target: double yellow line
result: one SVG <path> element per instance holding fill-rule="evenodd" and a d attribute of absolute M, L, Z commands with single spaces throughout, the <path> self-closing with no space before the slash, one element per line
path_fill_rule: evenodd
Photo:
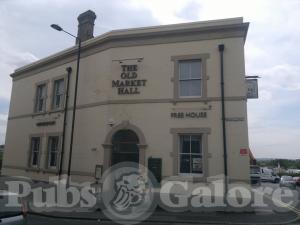
<path fill-rule="evenodd" d="M 288 209 L 296 214 L 298 216 L 292 221 L 296 221 L 300 219 L 300 210 L 289 204 L 287 204 L 277 199 L 273 198 L 272 198 L 268 195 L 262 192 L 261 192 L 254 190 L 253 191 L 255 192 L 262 195 L 272 201 L 277 203 L 279 205 L 283 207 Z"/>

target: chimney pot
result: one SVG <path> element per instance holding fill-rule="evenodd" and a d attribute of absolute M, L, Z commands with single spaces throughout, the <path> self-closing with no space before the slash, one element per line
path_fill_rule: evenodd
<path fill-rule="evenodd" d="M 89 10 L 83 13 L 78 16 L 78 32 L 77 37 L 81 39 L 82 42 L 90 39 L 94 37 L 93 33 L 94 31 L 94 22 L 96 18 L 96 14 L 91 10 Z M 76 44 L 78 41 L 79 40 L 76 40 Z"/>

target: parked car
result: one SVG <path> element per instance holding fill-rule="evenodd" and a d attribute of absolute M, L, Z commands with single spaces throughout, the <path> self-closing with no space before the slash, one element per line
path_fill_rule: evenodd
<path fill-rule="evenodd" d="M 250 174 L 251 184 L 256 185 L 261 185 L 261 174 L 260 167 L 255 165 L 250 165 Z"/>
<path fill-rule="evenodd" d="M 282 176 L 280 182 L 280 187 L 287 187 L 295 189 L 296 187 L 296 183 L 292 176 Z"/>
<path fill-rule="evenodd" d="M 6 205 L 8 202 L 8 197 L 12 195 L 16 195 L 18 194 L 9 192 L 5 191 L 1 191 L 0 189 L 0 224 L 3 225 L 24 225 L 27 223 L 26 216 L 26 212 L 25 207 L 7 207 Z"/>
<path fill-rule="evenodd" d="M 261 168 L 261 181 L 276 183 L 279 183 L 280 179 L 280 177 L 274 173 L 271 169 L 265 168 Z"/>
<path fill-rule="evenodd" d="M 296 186 L 300 186 L 300 177 L 293 177 L 294 180 L 296 184 Z"/>

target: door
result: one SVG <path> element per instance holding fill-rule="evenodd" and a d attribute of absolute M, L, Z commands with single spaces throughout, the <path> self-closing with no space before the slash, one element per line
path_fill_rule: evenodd
<path fill-rule="evenodd" d="M 134 131 L 128 130 L 121 130 L 117 132 L 116 132 L 112 140 L 113 147 L 112 148 L 112 155 L 111 160 L 112 158 L 111 165 L 112 165 L 123 162 L 132 162 L 139 163 L 139 152 L 138 145 L 139 141 L 137 136 Z"/>

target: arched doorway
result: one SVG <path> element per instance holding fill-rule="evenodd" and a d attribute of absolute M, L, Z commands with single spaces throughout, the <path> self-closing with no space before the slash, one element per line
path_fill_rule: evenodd
<path fill-rule="evenodd" d="M 116 134 L 120 131 L 126 130 L 130 130 L 132 132 L 137 136 L 138 144 L 135 145 L 138 147 L 138 153 L 139 159 L 138 163 L 144 166 L 145 166 L 146 152 L 147 145 L 145 137 L 141 129 L 128 121 L 124 121 L 119 124 L 112 127 L 112 129 L 108 132 L 102 145 L 104 150 L 103 155 L 103 167 L 104 171 L 108 169 L 112 165 L 113 145 L 113 140 Z"/>
<path fill-rule="evenodd" d="M 129 161 L 127 162 L 132 162 L 139 163 L 139 149 L 138 145 L 139 143 L 139 139 L 137 135 L 134 131 L 127 129 L 123 129 L 118 131 L 113 135 L 112 140 L 111 166 L 112 165 L 119 163 Z"/>

